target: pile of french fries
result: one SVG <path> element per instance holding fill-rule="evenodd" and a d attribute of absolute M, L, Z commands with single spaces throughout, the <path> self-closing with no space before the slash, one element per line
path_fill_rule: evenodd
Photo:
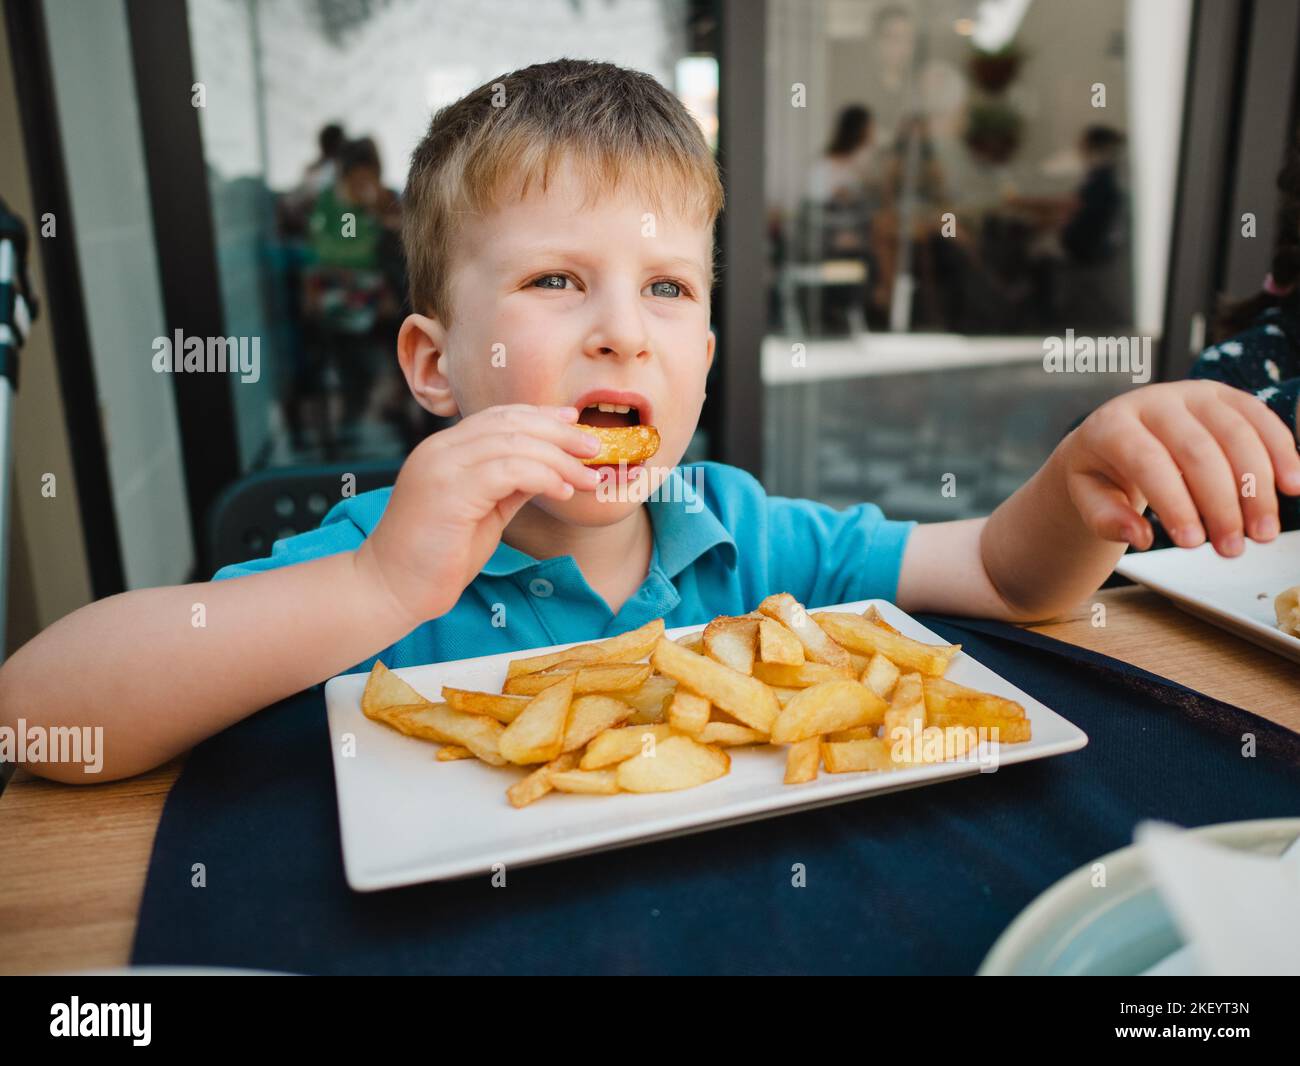
<path fill-rule="evenodd" d="M 431 701 L 376 661 L 362 697 L 362 713 L 407 735 L 442 745 L 435 757 L 441 761 L 476 758 L 490 765 L 532 768 L 506 791 L 510 804 L 523 808 L 552 791 L 604 795 L 672 791 L 703 785 L 730 772 L 728 748 L 768 744 L 788 747 L 785 784 L 813 781 L 823 766 L 828 773 L 886 771 L 968 756 L 982 740 L 1015 744 L 1031 740 L 1030 723 L 1019 703 L 953 683 L 943 677 L 961 645 L 929 645 L 903 636 L 871 607 L 861 615 L 829 611 L 809 612 L 788 593 L 769 596 L 750 615 L 717 617 L 700 632 L 670 641 L 661 619 L 610 639 L 511 661 L 500 694 L 443 686 L 440 701 Z"/>

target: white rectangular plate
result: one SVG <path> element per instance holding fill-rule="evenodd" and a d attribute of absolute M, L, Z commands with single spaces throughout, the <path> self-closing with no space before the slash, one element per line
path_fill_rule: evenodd
<path fill-rule="evenodd" d="M 1261 544 L 1247 540 L 1243 554 L 1235 558 L 1220 557 L 1208 542 L 1194 549 L 1172 548 L 1124 555 L 1116 567 L 1116 572 L 1165 596 L 1185 610 L 1262 647 L 1300 663 L 1300 640 L 1277 629 L 1274 601 L 1279 593 L 1300 583 L 1300 531 L 1283 532 L 1272 542 Z"/>
<path fill-rule="evenodd" d="M 597 796 L 553 793 L 520 810 L 507 803 L 506 789 L 525 774 L 523 768 L 491 767 L 476 760 L 436 762 L 436 745 L 403 735 L 363 716 L 359 705 L 367 675 L 353 674 L 331 678 L 325 689 L 335 773 L 346 878 L 353 890 L 368 891 L 489 872 L 495 865 L 518 866 L 703 830 L 980 773 L 974 762 L 939 764 L 894 772 L 821 773 L 816 781 L 798 785 L 783 785 L 787 749 L 764 746 L 731 749 L 731 773 L 708 784 L 680 792 Z M 1088 742 L 1082 730 L 961 652 L 945 675 L 952 681 L 1019 701 L 1032 722 L 1032 741 L 999 747 L 997 763 L 1017 763 L 1077 750 Z M 510 659 L 571 646 L 557 646 L 400 669 L 395 672 L 430 699 L 439 699 L 442 684 L 482 691 L 500 691 Z M 832 609 L 861 612 L 872 602 L 902 634 L 933 644 L 944 640 L 886 601 L 858 601 Z M 702 625 L 668 630 L 670 638 L 703 629 Z"/>

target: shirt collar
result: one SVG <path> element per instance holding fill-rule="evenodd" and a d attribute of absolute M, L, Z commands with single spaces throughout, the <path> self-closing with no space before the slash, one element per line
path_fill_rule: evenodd
<path fill-rule="evenodd" d="M 651 518 L 654 540 L 654 560 L 667 578 L 672 579 L 714 547 L 721 547 L 727 565 L 734 566 L 738 556 L 735 540 L 707 505 L 702 495 L 683 474 L 681 467 L 675 467 L 664 480 L 654 498 L 648 499 L 645 504 Z M 501 541 L 482 569 L 482 574 L 491 577 L 508 576 L 550 561 L 537 559 Z"/>

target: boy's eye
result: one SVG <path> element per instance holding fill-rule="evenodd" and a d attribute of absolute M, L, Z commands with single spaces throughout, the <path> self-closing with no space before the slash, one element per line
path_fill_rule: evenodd
<path fill-rule="evenodd" d="M 541 288 L 557 289 L 561 290 L 565 289 L 570 279 L 566 275 L 556 274 L 550 274 L 539 277 L 532 282 L 533 286 Z"/>
<path fill-rule="evenodd" d="M 671 298 L 682 295 L 682 287 L 676 282 L 665 280 L 661 280 L 652 283 L 650 287 L 652 295 Z"/>

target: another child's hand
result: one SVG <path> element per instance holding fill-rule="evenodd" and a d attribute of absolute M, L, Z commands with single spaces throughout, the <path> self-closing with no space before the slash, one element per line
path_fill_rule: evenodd
<path fill-rule="evenodd" d="M 1141 514 L 1147 503 L 1155 510 L 1175 545 L 1194 548 L 1209 537 L 1219 555 L 1236 556 L 1244 549 L 1243 534 L 1257 541 L 1271 541 L 1279 531 L 1277 492 L 1300 495 L 1300 457 L 1294 437 L 1283 421 L 1253 396 L 1217 382 L 1194 380 L 1153 385 L 1128 392 L 1102 405 L 1062 443 L 1058 453 L 1065 466 L 1067 490 L 1083 521 L 1094 534 L 1106 540 L 1127 542 L 1142 550 L 1151 545 L 1154 531 Z"/>
<path fill-rule="evenodd" d="M 358 562 L 381 582 L 413 627 L 450 610 L 496 549 L 505 526 L 530 497 L 542 495 L 561 501 L 570 498 L 576 489 L 592 490 L 600 483 L 597 471 L 582 464 L 579 458 L 597 454 L 599 441 L 576 426 L 577 409 L 516 404 L 486 408 L 429 437 L 413 450 L 402 468 L 379 525 L 358 550 Z"/>

